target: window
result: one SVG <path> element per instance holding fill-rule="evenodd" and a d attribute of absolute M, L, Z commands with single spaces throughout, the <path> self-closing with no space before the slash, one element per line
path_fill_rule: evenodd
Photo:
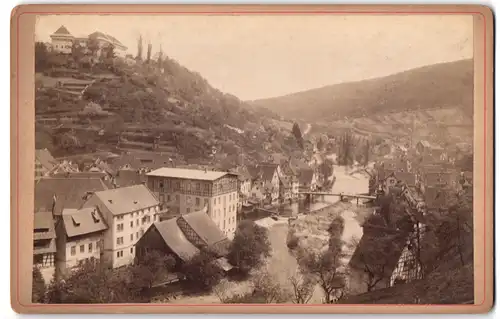
<path fill-rule="evenodd" d="M 92 253 L 93 249 L 93 245 L 94 244 L 90 243 L 88 245 L 88 252 L 91 253 Z"/>
<path fill-rule="evenodd" d="M 134 224 L 132 220 L 130 223 L 130 227 L 133 228 L 134 226 Z"/>
<path fill-rule="evenodd" d="M 140 238 L 139 237 L 139 233 L 137 231 L 136 233 L 136 239 Z"/>
<path fill-rule="evenodd" d="M 200 187 L 201 187 L 199 182 L 197 182 L 196 185 L 196 191 L 200 191 Z"/>
<path fill-rule="evenodd" d="M 123 251 L 119 251 L 118 250 L 117 255 L 118 258 L 123 257 Z"/>
<path fill-rule="evenodd" d="M 116 242 L 118 246 L 119 245 L 122 245 L 123 243 L 123 237 L 118 237 Z"/>
<path fill-rule="evenodd" d="M 130 241 L 133 241 L 134 239 L 134 234 L 130 234 Z"/>
<path fill-rule="evenodd" d="M 196 206 L 199 206 L 201 201 L 200 202 L 200 198 L 196 197 L 196 201 L 195 199 L 196 203 Z"/>
<path fill-rule="evenodd" d="M 133 254 L 133 250 L 134 250 L 132 246 L 130 249 L 130 253 Z"/>
<path fill-rule="evenodd" d="M 147 223 L 150 223 L 151 219 L 150 221 L 150 216 L 146 216 Z"/>
<path fill-rule="evenodd" d="M 141 230 L 140 232 L 141 238 L 144 234 L 144 230 Z"/>
<path fill-rule="evenodd" d="M 76 246 L 72 246 L 71 249 L 71 256 L 75 256 L 76 254 Z"/>
<path fill-rule="evenodd" d="M 221 198 L 219 196 L 218 200 L 218 204 L 221 204 Z"/>
<path fill-rule="evenodd" d="M 153 220 L 156 221 L 157 221 L 157 215 L 154 215 Z"/>
<path fill-rule="evenodd" d="M 167 202 L 170 202 L 171 198 L 171 196 L 169 195 L 167 195 Z"/>
<path fill-rule="evenodd" d="M 224 208 L 224 219 L 226 216 L 226 208 Z"/>
<path fill-rule="evenodd" d="M 85 248 L 84 245 L 80 245 L 80 253 L 84 253 L 85 252 Z"/>
<path fill-rule="evenodd" d="M 180 200 L 179 195 L 175 195 L 176 202 L 179 202 Z"/>
<path fill-rule="evenodd" d="M 136 226 L 139 226 L 139 219 L 137 219 L 136 222 Z"/>
<path fill-rule="evenodd" d="M 117 224 L 117 232 L 119 232 L 123 231 L 124 227 L 123 228 L 123 223 L 119 223 L 121 224 Z"/>
<path fill-rule="evenodd" d="M 208 199 L 204 199 L 204 206 L 208 206 Z"/>
<path fill-rule="evenodd" d="M 214 203 L 212 204 L 216 205 L 216 198 L 214 198 Z"/>

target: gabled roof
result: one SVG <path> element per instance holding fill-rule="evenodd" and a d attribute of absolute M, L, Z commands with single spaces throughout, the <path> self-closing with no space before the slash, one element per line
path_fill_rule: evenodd
<path fill-rule="evenodd" d="M 97 196 L 113 215 L 119 215 L 152 207 L 158 205 L 159 202 L 150 190 L 144 185 L 136 185 L 132 186 L 124 187 L 95 192 L 94 196 Z"/>
<path fill-rule="evenodd" d="M 35 184 L 35 210 L 38 211 L 44 210 L 48 211 L 52 211 L 53 205 L 53 197 L 56 196 L 56 206 L 54 214 L 60 214 L 63 208 L 80 208 L 85 201 L 85 196 L 90 193 L 106 190 L 108 188 L 100 178 L 85 178 L 63 177 L 44 177 Z"/>
<path fill-rule="evenodd" d="M 108 228 L 98 208 L 96 207 L 86 207 L 88 208 L 76 209 L 64 209 L 62 213 L 63 223 L 66 234 L 68 237 L 72 237 L 90 234 L 102 231 Z"/>
<path fill-rule="evenodd" d="M 68 30 L 64 25 L 62 25 L 52 34 L 57 35 L 71 35 L 71 34 Z"/>
<path fill-rule="evenodd" d="M 122 169 L 124 170 L 118 170 L 115 180 L 117 187 L 125 187 L 142 184 L 147 181 L 146 180 L 146 175 L 138 173 L 140 172 L 133 170 Z"/>
<path fill-rule="evenodd" d="M 229 174 L 232 175 L 237 175 L 232 173 L 219 171 L 201 170 L 188 169 L 163 167 L 154 171 L 147 173 L 148 176 L 153 176 L 174 178 L 183 179 L 203 180 L 208 181 L 214 181 L 220 178 Z"/>
<path fill-rule="evenodd" d="M 34 217 L 34 223 L 33 227 L 34 233 L 34 240 L 48 239 L 52 239 L 56 237 L 54 226 L 54 222 L 53 217 L 51 212 L 47 211 L 41 211 L 39 212 L 35 212 Z"/>
<path fill-rule="evenodd" d="M 314 170 L 312 169 L 300 169 L 299 172 L 299 183 L 302 184 L 307 184 L 311 183 L 312 179 L 314 175 Z"/>
<path fill-rule="evenodd" d="M 58 163 L 55 159 L 47 149 L 37 149 L 39 150 L 35 150 L 35 157 L 39 162 L 45 169 L 50 170 L 54 168 L 57 164 Z"/>
<path fill-rule="evenodd" d="M 199 253 L 199 249 L 194 246 L 186 237 L 182 231 L 177 224 L 177 218 L 173 218 L 171 219 L 154 223 L 153 225 L 161 236 L 166 244 L 181 260 L 186 261 L 190 259 Z"/>
<path fill-rule="evenodd" d="M 203 209 L 199 211 L 197 211 L 182 215 L 178 218 L 185 221 L 190 228 L 204 241 L 206 245 L 210 247 L 215 245 L 221 242 L 227 241 L 227 238 Z"/>

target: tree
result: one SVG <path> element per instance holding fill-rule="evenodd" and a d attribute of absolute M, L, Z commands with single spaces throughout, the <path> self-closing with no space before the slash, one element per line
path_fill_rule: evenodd
<path fill-rule="evenodd" d="M 142 61 L 143 51 L 143 40 L 142 35 L 139 35 L 138 42 L 138 46 L 136 60 L 138 61 Z"/>
<path fill-rule="evenodd" d="M 194 287 L 198 288 L 205 291 L 209 291 L 220 282 L 224 274 L 222 269 L 218 265 L 214 263 L 214 259 L 209 253 L 201 252 L 193 257 L 183 265 L 183 272 Z"/>
<path fill-rule="evenodd" d="M 346 131 L 340 139 L 339 144 L 339 149 L 337 159 L 338 157 L 338 164 L 341 165 L 348 166 L 352 165 L 354 158 L 354 138 L 351 132 Z"/>
<path fill-rule="evenodd" d="M 48 52 L 46 45 L 42 42 L 36 42 L 35 45 L 35 72 L 43 72 L 46 68 L 47 66 Z"/>
<path fill-rule="evenodd" d="M 302 274 L 301 272 L 297 272 L 297 273 L 289 278 L 290 283 L 292 287 L 293 297 L 293 302 L 297 304 L 304 304 L 308 303 L 311 299 L 313 295 L 315 287 L 316 282 L 312 276 Z"/>
<path fill-rule="evenodd" d="M 43 303 L 45 300 L 45 295 L 46 289 L 45 282 L 42 275 L 40 269 L 34 265 L 32 275 L 32 302 L 35 303 Z"/>
<path fill-rule="evenodd" d="M 147 51 L 146 63 L 150 63 L 151 61 L 152 48 L 152 44 L 148 42 Z"/>
<path fill-rule="evenodd" d="M 340 298 L 343 294 L 345 286 L 345 272 L 342 268 L 342 260 L 346 254 L 342 251 L 343 245 L 342 236 L 344 229 L 344 222 L 343 218 L 339 216 L 333 220 L 328 230 L 330 236 L 328 249 L 320 252 L 302 250 L 298 253 L 297 257 L 299 265 L 303 274 L 311 275 L 323 290 L 325 303 L 334 303 L 336 299 Z"/>
<path fill-rule="evenodd" d="M 323 137 L 320 136 L 318 139 L 317 144 L 316 142 L 316 146 L 318 150 L 318 151 L 322 151 L 325 146 L 325 140 L 324 142 Z"/>
<path fill-rule="evenodd" d="M 115 270 L 105 267 L 99 261 L 93 258 L 81 261 L 75 270 L 68 276 L 60 280 L 54 277 L 49 286 L 47 294 L 48 303 L 75 303 L 79 304 L 100 303 L 115 303 L 138 302 L 143 302 L 147 301 L 142 294 L 142 287 L 135 285 L 134 278 L 131 274 L 129 268 Z"/>
<path fill-rule="evenodd" d="M 367 140 L 364 146 L 363 151 L 363 165 L 366 167 L 369 163 L 371 151 L 371 145 L 369 140 Z"/>
<path fill-rule="evenodd" d="M 240 294 L 236 294 L 232 296 L 223 298 L 222 303 L 257 303 L 261 304 L 280 303 L 285 303 L 291 299 L 291 293 L 279 284 L 275 280 L 268 272 L 254 274 L 250 282 L 251 292 Z"/>
<path fill-rule="evenodd" d="M 248 274 L 251 270 L 261 265 L 264 258 L 270 256 L 270 242 L 268 236 L 268 231 L 263 227 L 259 226 L 252 221 L 242 221 L 238 226 L 234 237 L 231 243 L 228 256 L 227 256 L 230 263 L 235 266 L 241 271 Z"/>
<path fill-rule="evenodd" d="M 98 41 L 95 37 L 90 37 L 88 41 L 87 47 L 90 52 L 92 56 L 97 57 L 98 53 L 100 49 L 100 45 Z"/>
<path fill-rule="evenodd" d="M 332 160 L 328 158 L 325 158 L 319 166 L 319 172 L 320 172 L 322 176 L 324 181 L 326 181 L 333 175 L 334 171 L 334 164 Z"/>
<path fill-rule="evenodd" d="M 175 265 L 175 258 L 170 255 L 166 255 L 161 253 L 156 250 L 148 251 L 144 256 L 142 256 L 136 265 L 131 268 L 131 272 L 133 276 L 137 286 L 149 289 L 156 283 L 158 283 L 161 279 L 165 278 L 168 273 L 173 270 L 173 268 Z"/>
<path fill-rule="evenodd" d="M 304 147 L 304 145 L 302 133 L 298 124 L 295 122 L 293 125 L 292 130 L 292 134 L 295 138 L 300 148 L 303 149 Z"/>

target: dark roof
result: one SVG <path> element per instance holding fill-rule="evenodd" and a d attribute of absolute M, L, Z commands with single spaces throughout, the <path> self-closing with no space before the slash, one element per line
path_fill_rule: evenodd
<path fill-rule="evenodd" d="M 113 215 L 119 215 L 152 207 L 158 205 L 159 202 L 150 190 L 144 185 L 136 185 L 132 186 L 118 188 L 95 192 L 94 196 L 97 196 Z"/>
<path fill-rule="evenodd" d="M 48 170 L 50 170 L 54 168 L 57 163 L 58 163 L 47 149 L 38 149 L 40 150 L 35 150 L 35 158 L 39 161 L 42 166 Z"/>
<path fill-rule="evenodd" d="M 71 35 L 67 28 L 63 25 L 59 27 L 54 33 L 55 34 L 64 35 L 62 34 L 67 35 Z"/>
<path fill-rule="evenodd" d="M 173 218 L 171 219 L 154 223 L 153 227 L 154 226 L 163 239 L 165 243 L 181 260 L 185 261 L 190 259 L 200 252 L 198 248 L 197 248 L 187 239 L 182 231 L 177 224 L 177 218 Z"/>
<path fill-rule="evenodd" d="M 56 237 L 54 226 L 54 222 L 53 217 L 51 212 L 47 211 L 41 211 L 34 214 L 34 223 L 33 227 L 34 233 L 34 240 L 48 239 L 52 239 Z"/>
<path fill-rule="evenodd" d="M 81 207 L 85 200 L 85 194 L 106 190 L 108 188 L 100 178 L 84 178 L 62 177 L 44 177 L 35 184 L 35 210 L 37 211 L 41 210 L 52 211 L 53 205 L 53 197 L 56 196 L 56 208 L 54 214 L 60 214 L 63 208 L 72 208 L 77 209 Z"/>
<path fill-rule="evenodd" d="M 312 179 L 314 175 L 314 170 L 312 169 L 300 169 L 299 172 L 299 183 L 302 184 L 307 184 L 311 183 Z"/>
<path fill-rule="evenodd" d="M 107 229 L 108 228 L 105 221 L 99 211 L 97 207 L 86 207 L 88 208 L 76 209 L 64 209 L 62 213 L 63 222 L 64 228 L 68 237 L 72 237 L 84 235 L 99 232 Z"/>
<path fill-rule="evenodd" d="M 272 181 L 274 174 L 278 168 L 279 166 L 279 164 L 269 163 L 259 163 L 258 166 L 259 169 L 261 174 L 261 178 L 265 181 L 268 182 Z"/>
<path fill-rule="evenodd" d="M 137 171 L 133 170 L 128 170 L 124 169 L 126 170 L 119 170 L 116 175 L 115 180 L 117 187 L 124 187 L 142 184 L 147 181 L 146 176 L 147 175 L 141 174 Z"/>
<path fill-rule="evenodd" d="M 215 223 L 208 215 L 204 210 L 199 210 L 201 211 L 197 211 L 182 215 L 179 219 L 183 219 L 194 232 L 210 247 L 227 240 L 227 238 L 218 227 Z"/>

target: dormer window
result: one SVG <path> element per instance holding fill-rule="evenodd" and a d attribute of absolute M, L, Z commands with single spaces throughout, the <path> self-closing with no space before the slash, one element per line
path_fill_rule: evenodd
<path fill-rule="evenodd" d="M 96 210 L 93 210 L 91 214 L 94 221 L 94 223 L 98 223 L 100 220 L 100 218 L 99 218 Z"/>
<path fill-rule="evenodd" d="M 80 226 L 80 222 L 76 220 L 74 216 L 72 217 L 72 221 L 75 227 L 76 227 Z"/>

